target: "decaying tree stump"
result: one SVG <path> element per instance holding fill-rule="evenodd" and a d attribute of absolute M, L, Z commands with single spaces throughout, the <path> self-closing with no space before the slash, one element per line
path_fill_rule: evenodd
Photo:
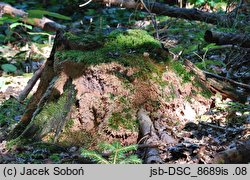
<path fill-rule="evenodd" d="M 106 136 L 102 139 L 111 140 L 115 138 L 123 139 L 124 144 L 136 143 L 138 136 L 136 121 L 136 108 L 132 109 L 133 104 L 140 105 L 146 101 L 138 96 L 131 94 L 138 91 L 133 88 L 125 88 L 123 84 L 130 86 L 137 81 L 137 76 L 145 79 L 156 67 L 151 57 L 158 57 L 159 61 L 165 53 L 161 53 L 160 43 L 143 31 L 134 30 L 126 32 L 117 32 L 110 36 L 111 42 L 107 42 L 104 48 L 105 37 L 100 41 L 96 40 L 97 36 L 88 38 L 83 36 L 79 40 L 77 36 L 67 32 L 59 31 L 57 33 L 51 55 L 47 60 L 41 76 L 38 88 L 28 104 L 25 112 L 20 121 L 10 135 L 11 139 L 19 137 L 19 138 L 40 140 L 51 132 L 56 140 L 69 119 L 75 119 L 75 127 L 80 131 L 89 131 L 96 135 L 96 131 L 102 131 Z M 143 53 L 147 48 L 152 50 L 150 57 L 144 57 Z M 116 45 L 118 42 L 115 38 L 123 38 L 124 42 L 127 38 L 127 42 Z M 138 102 L 137 98 L 141 99 L 142 102 Z M 142 82 L 136 82 L 137 85 Z"/>
<path fill-rule="evenodd" d="M 162 145 L 176 144 L 177 142 L 175 138 L 168 134 L 168 131 L 159 124 L 152 122 L 146 112 L 157 114 L 158 117 L 163 117 L 165 113 L 172 119 L 178 119 L 178 121 L 194 120 L 195 115 L 204 114 L 209 106 L 209 100 L 199 94 L 200 87 L 193 87 L 191 82 L 184 84 L 182 82 L 182 77 L 177 75 L 173 70 L 165 68 L 169 65 L 166 52 L 161 48 L 161 44 L 146 32 L 139 30 L 128 30 L 126 31 L 115 31 L 107 36 L 92 35 L 84 33 L 76 35 L 68 32 L 58 31 L 55 40 L 51 54 L 45 64 L 37 91 L 32 96 L 20 121 L 11 133 L 9 139 L 14 139 L 14 142 L 21 140 L 26 140 L 52 142 L 48 140 L 52 140 L 59 143 L 64 139 L 74 135 L 84 133 L 81 137 L 77 136 L 80 142 L 84 142 L 86 138 L 91 137 L 92 143 L 97 144 L 101 141 L 112 142 L 117 139 L 124 145 L 137 144 L 139 139 L 139 129 L 141 129 L 142 136 L 150 135 L 150 137 L 142 147 L 147 150 L 145 161 L 147 163 L 161 163 L 157 146 L 158 143 Z M 192 105 L 187 101 L 187 97 L 193 98 Z"/>

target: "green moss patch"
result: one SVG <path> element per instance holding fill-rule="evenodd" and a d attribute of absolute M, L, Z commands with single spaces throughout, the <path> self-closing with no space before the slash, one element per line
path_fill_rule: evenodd
<path fill-rule="evenodd" d="M 116 113 L 112 113 L 112 116 L 109 118 L 108 122 L 108 126 L 113 129 L 115 130 L 119 130 L 121 128 L 127 129 L 132 131 L 136 131 L 138 128 L 139 127 L 138 122 L 136 119 L 133 119 L 131 114 L 129 113 L 124 113 L 114 112 Z"/>
<path fill-rule="evenodd" d="M 182 64 L 181 62 L 177 61 L 171 61 L 169 65 L 170 65 L 171 69 L 173 69 L 177 75 L 178 74 L 182 79 L 183 83 L 190 82 L 191 82 L 191 78 L 193 75 L 193 74 L 187 71 L 186 70 Z"/>
<path fill-rule="evenodd" d="M 103 46 L 98 48 L 92 48 L 92 50 L 87 50 L 83 51 L 79 50 L 72 50 L 60 51 L 56 52 L 55 56 L 57 61 L 73 61 L 79 63 L 83 63 L 88 66 L 91 65 L 95 65 L 103 63 L 117 62 L 127 67 L 137 67 L 141 73 L 142 72 L 150 73 L 148 72 L 158 72 L 160 68 L 156 67 L 157 62 L 154 57 L 157 57 L 162 60 L 167 57 L 160 58 L 159 51 L 162 51 L 160 43 L 151 36 L 145 31 L 139 30 L 129 30 L 127 31 L 115 31 L 105 37 L 100 38 L 99 35 L 96 41 L 93 38 L 93 36 L 78 37 L 74 35 L 68 35 L 70 40 L 79 41 L 81 44 L 86 42 L 86 44 L 94 42 L 94 41 L 98 43 L 102 40 Z M 143 52 L 147 52 L 151 55 L 148 57 L 143 56 Z"/>
<path fill-rule="evenodd" d="M 75 34 L 69 32 L 65 32 L 64 35 L 64 37 L 66 37 L 68 41 L 74 44 L 76 44 L 80 45 L 83 49 L 90 50 L 96 48 L 100 48 L 103 44 L 104 40 L 105 42 L 105 37 L 103 35 L 99 34 L 91 34 L 87 33 L 75 35 Z"/>
<path fill-rule="evenodd" d="M 39 139 L 48 133 L 52 131 L 56 131 L 56 134 L 60 132 L 61 131 L 57 128 L 62 128 L 64 123 L 66 122 L 66 118 L 68 113 L 70 109 L 71 104 L 73 103 L 75 99 L 75 95 L 72 89 L 70 88 L 66 90 L 65 90 L 64 94 L 60 96 L 58 100 L 50 102 L 46 104 L 38 115 L 33 118 L 31 122 L 26 129 L 22 136 L 26 137 L 29 136 L 32 138 Z"/>

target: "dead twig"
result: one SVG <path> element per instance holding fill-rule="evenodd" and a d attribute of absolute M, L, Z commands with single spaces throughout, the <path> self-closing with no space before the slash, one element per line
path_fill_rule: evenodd
<path fill-rule="evenodd" d="M 28 83 L 24 89 L 19 95 L 17 98 L 18 101 L 21 102 L 25 99 L 33 88 L 36 83 L 38 80 L 40 78 L 45 66 L 45 62 L 34 74 L 32 78 L 28 81 Z"/>
<path fill-rule="evenodd" d="M 229 82 L 235 85 L 239 86 L 243 88 L 248 89 L 250 90 L 250 85 L 249 85 L 239 82 L 236 81 L 222 76 L 209 72 L 205 71 L 203 71 L 205 74 L 211 76 L 215 78 Z"/>

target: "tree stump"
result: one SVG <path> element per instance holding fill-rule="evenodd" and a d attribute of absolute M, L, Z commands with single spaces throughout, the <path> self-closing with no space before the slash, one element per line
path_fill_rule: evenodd
<path fill-rule="evenodd" d="M 37 91 L 32 97 L 26 108 L 26 110 L 19 123 L 11 133 L 10 138 L 13 139 L 18 137 L 24 139 L 40 140 L 50 135 L 56 141 L 66 125 L 71 120 L 73 120 L 72 128 L 76 131 L 83 131 L 95 135 L 99 134 L 101 139 L 108 141 L 112 141 L 115 139 L 122 139 L 123 144 L 129 144 L 136 143 L 138 136 L 138 123 L 136 116 L 138 107 L 152 100 L 153 96 L 153 88 L 144 89 L 144 91 L 149 91 L 145 94 L 140 94 L 142 87 L 147 88 L 147 82 L 152 73 L 159 73 L 161 70 L 159 63 L 152 59 L 156 57 L 162 61 L 167 58 L 167 54 L 161 48 L 160 43 L 144 31 L 135 30 L 123 31 L 125 32 L 116 31 L 107 36 L 84 34 L 80 36 L 75 35 L 69 32 L 59 31 L 56 36 L 52 52 L 45 65 Z M 144 53 L 150 50 L 150 56 L 143 56 Z"/>

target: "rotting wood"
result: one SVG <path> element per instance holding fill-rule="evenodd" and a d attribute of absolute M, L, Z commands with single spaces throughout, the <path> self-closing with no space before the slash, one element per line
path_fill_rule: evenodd
<path fill-rule="evenodd" d="M 10 133 L 8 137 L 8 139 L 13 139 L 18 137 L 28 125 L 30 122 L 34 113 L 38 107 L 38 105 L 41 100 L 41 98 L 46 91 L 52 81 L 54 76 L 55 76 L 55 72 L 53 67 L 54 61 L 54 55 L 58 47 L 61 46 L 62 41 L 61 40 L 62 36 L 62 32 L 58 31 L 55 38 L 55 42 L 54 42 L 50 56 L 47 60 L 44 66 L 45 66 L 40 78 L 40 82 L 36 91 L 31 98 L 21 119 L 17 125 L 15 127 Z"/>
<path fill-rule="evenodd" d="M 144 3 L 148 9 L 150 9 L 151 13 L 153 13 L 167 16 L 172 17 L 181 18 L 189 20 L 195 20 L 213 24 L 218 24 L 222 26 L 229 27 L 233 26 L 235 20 L 234 18 L 224 14 L 223 15 L 201 11 L 194 8 L 190 9 L 181 8 L 174 6 L 170 6 L 166 4 L 162 3 L 154 2 L 149 2 L 144 1 Z M 92 1 L 108 5 L 112 5 L 133 9 L 144 9 L 143 5 L 140 1 L 128 0 L 94 0 Z M 242 26 L 242 24 L 239 23 L 239 26 Z"/>
<path fill-rule="evenodd" d="M 207 76 L 211 76 L 221 80 L 223 80 L 227 82 L 229 82 L 240 87 L 250 90 L 250 85 L 249 85 L 235 81 L 231 79 L 225 77 L 212 73 L 204 71 L 203 71 Z"/>
<path fill-rule="evenodd" d="M 143 143 L 146 145 L 155 144 L 156 141 L 159 141 L 159 137 L 156 134 L 155 129 L 151 120 L 149 116 L 148 117 L 148 113 L 145 109 L 141 108 L 138 112 L 138 118 L 140 127 L 140 131 L 143 137 L 147 135 L 149 135 L 149 138 Z M 160 159 L 159 150 L 156 148 L 152 147 L 145 149 L 145 163 L 148 164 L 158 164 L 162 162 L 161 157 Z"/>
<path fill-rule="evenodd" d="M 26 86 L 19 95 L 17 99 L 18 99 L 18 101 L 22 102 L 24 99 L 25 101 L 25 99 L 33 88 L 34 86 L 38 80 L 40 78 L 45 66 L 45 64 L 43 64 L 34 74 L 30 80 L 28 82 Z"/>
<path fill-rule="evenodd" d="M 244 102 L 246 101 L 246 95 L 242 93 L 241 94 L 235 90 L 235 88 L 231 86 L 228 82 L 217 80 L 210 78 L 201 70 L 195 66 L 192 62 L 186 59 L 184 60 L 184 64 L 187 70 L 193 72 L 201 83 L 210 90 L 215 93 L 218 92 L 224 97 L 232 99 L 237 101 Z"/>
<path fill-rule="evenodd" d="M 241 47 L 246 48 L 250 48 L 250 35 L 248 34 L 243 34 L 229 33 L 219 32 L 207 30 L 205 33 L 204 37 L 205 41 L 209 42 L 210 43 L 215 43 L 219 45 L 226 45 L 230 44 L 235 45 L 239 45 Z"/>

